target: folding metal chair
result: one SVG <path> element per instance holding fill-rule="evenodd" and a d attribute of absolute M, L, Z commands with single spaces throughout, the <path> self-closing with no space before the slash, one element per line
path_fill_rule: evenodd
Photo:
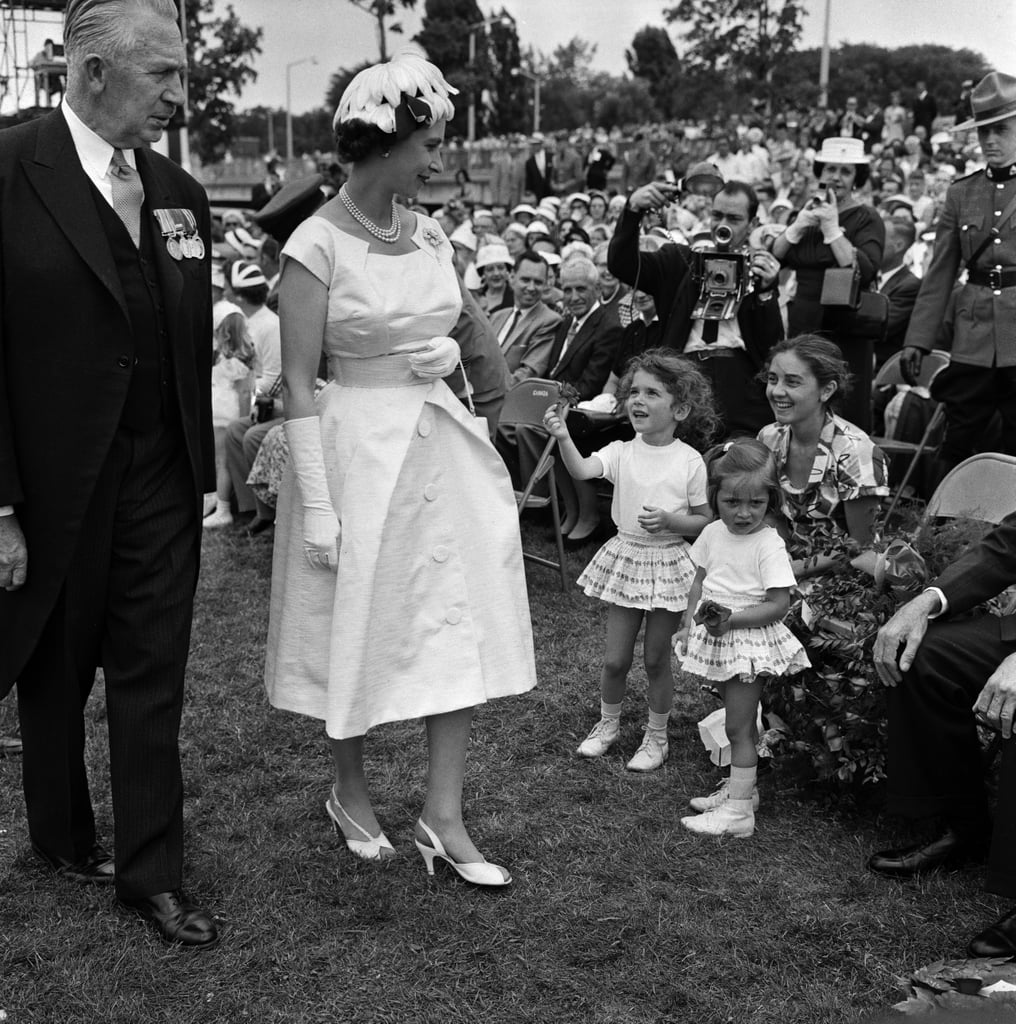
<path fill-rule="evenodd" d="M 965 517 L 997 525 L 1006 516 L 1016 510 L 1016 456 L 999 453 L 979 453 L 963 461 L 946 474 L 929 500 L 924 515 L 924 521 L 934 518 L 952 518 Z"/>
<path fill-rule="evenodd" d="M 890 519 L 899 501 L 924 455 L 936 454 L 941 442 L 933 443 L 933 439 L 941 432 L 945 422 L 945 405 L 937 403 L 919 442 L 909 442 L 887 437 L 871 437 L 872 441 L 888 456 L 909 456 L 910 461 L 886 513 L 886 523 Z M 929 388 L 936 375 L 948 365 L 949 358 L 946 353 L 933 351 L 926 354 L 922 361 L 921 371 L 916 382 L 918 386 Z M 873 390 L 905 383 L 900 368 L 900 353 L 895 353 L 882 366 L 873 383 Z"/>
<path fill-rule="evenodd" d="M 565 556 L 553 452 L 557 439 L 549 435 L 533 470 L 521 491 L 514 491 L 520 517 L 525 510 L 550 508 L 558 557 L 557 561 L 523 549 L 523 558 L 559 572 L 562 590 L 567 590 Z M 533 377 L 516 385 L 507 393 L 499 420 L 500 425 L 535 427 L 542 431 L 543 416 L 548 407 L 560 401 L 561 396 L 560 383 Z M 536 495 L 533 490 L 541 480 L 547 480 L 548 496 Z"/>

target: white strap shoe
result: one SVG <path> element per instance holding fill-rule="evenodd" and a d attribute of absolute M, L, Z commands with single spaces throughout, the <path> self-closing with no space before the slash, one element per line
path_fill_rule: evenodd
<path fill-rule="evenodd" d="M 459 863 L 452 859 L 445 849 L 440 839 L 421 818 L 418 822 L 419 827 L 426 835 L 430 842 L 429 846 L 416 839 L 416 845 L 425 862 L 428 875 L 434 875 L 434 858 L 440 858 L 451 866 L 459 876 L 469 883 L 480 886 L 497 887 L 506 886 L 512 883 L 511 876 L 505 868 L 485 860 L 473 863 Z"/>
<path fill-rule="evenodd" d="M 325 806 L 337 835 L 344 839 L 347 847 L 353 854 L 362 859 L 378 861 L 390 859 L 396 856 L 395 849 L 382 831 L 374 838 L 346 812 L 337 797 L 333 787 Z M 362 839 L 350 838 L 346 835 L 339 814 L 350 826 L 362 835 Z"/>

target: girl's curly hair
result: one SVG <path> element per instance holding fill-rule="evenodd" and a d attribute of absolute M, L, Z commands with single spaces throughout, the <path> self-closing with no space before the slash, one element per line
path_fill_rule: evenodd
<path fill-rule="evenodd" d="M 675 424 L 675 435 L 699 451 L 704 450 L 720 430 L 721 422 L 717 412 L 712 387 L 708 379 L 691 361 L 669 349 L 653 348 L 630 360 L 617 387 L 616 396 L 619 405 L 624 405 L 628 400 L 634 374 L 640 370 L 659 380 L 676 404 L 687 405 L 689 411 L 687 417 Z"/>

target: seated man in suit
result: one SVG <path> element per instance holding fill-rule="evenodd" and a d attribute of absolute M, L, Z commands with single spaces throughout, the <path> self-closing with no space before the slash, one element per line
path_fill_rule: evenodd
<path fill-rule="evenodd" d="M 597 268 L 586 256 L 575 255 L 561 264 L 560 284 L 568 314 L 558 326 L 549 354 L 547 378 L 568 384 L 577 392 L 579 400 L 589 400 L 601 392 L 610 372 L 623 332 L 615 311 L 601 306 L 598 300 L 600 280 Z M 524 484 L 535 466 L 546 440 L 546 434 L 541 428 L 519 427 L 513 438 L 507 431 L 500 431 L 498 446 L 514 476 Z M 570 542 L 577 544 L 587 540 L 595 530 L 597 523 L 571 523 Z"/>
<path fill-rule="evenodd" d="M 916 236 L 914 224 L 905 220 L 890 217 L 885 222 L 886 236 L 878 289 L 889 299 L 889 316 L 885 340 L 875 344 L 876 370 L 881 367 L 890 356 L 901 350 L 920 286 L 920 281 L 904 264 L 904 256 L 913 244 Z"/>
<path fill-rule="evenodd" d="M 639 252 L 639 235 L 642 218 L 647 211 L 660 209 L 675 199 L 673 187 L 662 181 L 642 187 L 630 196 L 608 248 L 608 266 L 619 279 L 652 295 L 662 327 L 661 344 L 689 356 L 711 382 L 726 435 L 753 435 L 774 419 L 758 377 L 770 348 L 785 336 L 776 291 L 780 266 L 775 257 L 763 249 L 748 250 L 748 238 L 755 223 L 759 202 L 753 189 L 740 181 L 728 181 L 712 198 L 711 218 L 714 230 L 722 225 L 731 232 L 730 251 L 746 253 L 755 288 L 743 298 L 734 317 L 724 321 L 692 319 L 700 283 L 693 277 L 692 251 L 686 246 L 665 243 L 657 252 Z"/>
<path fill-rule="evenodd" d="M 493 312 L 491 323 L 507 365 L 509 376 L 508 387 L 530 378 L 545 376 L 549 368 L 548 363 L 551 349 L 562 318 L 542 300 L 548 277 L 548 265 L 537 252 L 526 249 L 516 258 L 512 284 L 515 305 Z"/>
<path fill-rule="evenodd" d="M 1016 700 L 1016 616 L 997 617 L 986 613 L 963 616 L 982 602 L 997 595 L 1016 580 L 1016 513 L 1007 517 L 918 596 L 902 607 L 880 630 L 872 652 L 879 677 L 889 686 L 889 811 L 911 818 L 940 817 L 946 830 L 931 842 L 874 854 L 867 863 L 871 871 L 894 877 L 911 877 L 932 869 L 987 861 L 987 889 L 1004 897 L 1016 900 L 1016 741 L 1012 740 Z M 972 957 L 1016 956 L 1016 907 L 972 939 L 967 950 Z M 989 814 L 982 757 L 976 727 L 979 723 L 1001 731 L 1003 742 L 994 828 Z"/>

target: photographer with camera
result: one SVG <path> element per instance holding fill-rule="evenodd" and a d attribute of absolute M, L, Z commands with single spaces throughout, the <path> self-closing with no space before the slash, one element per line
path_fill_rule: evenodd
<path fill-rule="evenodd" d="M 711 211 L 714 240 L 713 250 L 697 253 L 685 245 L 666 244 L 656 252 L 639 252 L 639 234 L 645 212 L 661 209 L 678 198 L 678 187 L 666 182 L 654 182 L 633 192 L 617 225 L 608 251 L 608 267 L 617 278 L 653 296 L 661 324 L 661 344 L 682 353 L 695 362 L 712 384 L 725 435 L 754 435 L 773 418 L 758 376 L 770 348 L 784 337 L 776 289 L 780 261 L 764 249 L 750 250 L 746 243 L 755 224 L 759 201 L 753 189 L 743 182 L 729 181 L 713 196 Z"/>
<path fill-rule="evenodd" d="M 823 288 L 828 270 L 857 267 L 860 289 L 869 289 L 881 266 L 885 239 L 884 223 L 875 209 L 859 201 L 854 190 L 864 185 L 869 175 L 869 161 L 860 138 L 826 138 L 812 166 L 819 181 L 819 191 L 809 199 L 792 224 L 773 241 L 772 251 L 782 264 L 796 271 L 797 293 L 788 310 L 788 334 L 792 337 L 808 333 L 820 334 L 838 344 L 852 374 L 852 390 L 843 403 L 842 416 L 866 432 L 871 430 L 871 388 L 874 365 L 874 338 L 860 336 L 855 332 L 852 306 L 823 304 Z"/>

